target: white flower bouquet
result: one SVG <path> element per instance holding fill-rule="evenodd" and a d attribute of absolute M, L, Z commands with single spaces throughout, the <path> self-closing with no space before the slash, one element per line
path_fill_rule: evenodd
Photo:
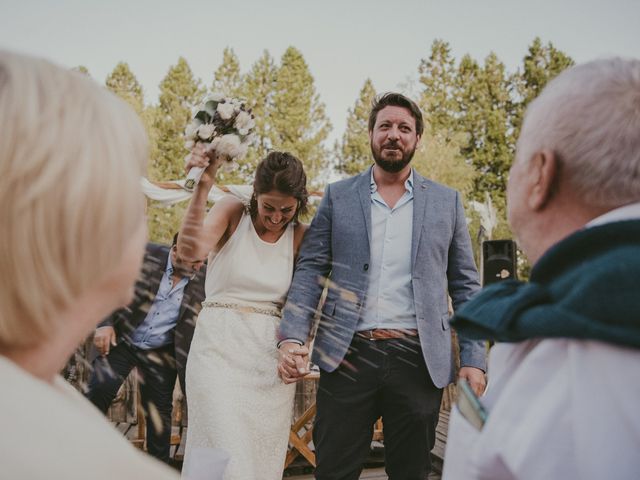
<path fill-rule="evenodd" d="M 185 148 L 191 151 L 197 142 L 205 143 L 208 151 L 215 150 L 217 154 L 224 157 L 227 165 L 231 165 L 234 160 L 241 159 L 246 155 L 249 144 L 252 142 L 255 125 L 254 117 L 243 101 L 233 98 L 226 98 L 220 94 L 213 94 L 204 98 L 193 119 L 185 130 Z M 186 190 L 192 191 L 198 183 L 204 169 L 195 167 L 189 171 L 184 186 Z M 185 159 L 185 163 L 190 159 L 190 153 Z"/>

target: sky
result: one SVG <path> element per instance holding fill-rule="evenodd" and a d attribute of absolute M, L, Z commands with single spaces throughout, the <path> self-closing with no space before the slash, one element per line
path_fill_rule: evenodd
<path fill-rule="evenodd" d="M 181 55 L 186 59 L 197 77 L 209 87 L 225 47 L 232 46 L 245 73 L 265 49 L 278 60 L 289 45 L 302 51 L 314 78 L 317 91 L 333 126 L 328 145 L 342 136 L 348 111 L 353 105 L 366 78 L 370 78 L 378 92 L 393 90 L 415 91 L 420 60 L 427 57 L 434 38 L 448 41 L 457 60 L 467 53 L 480 62 L 493 50 L 511 73 L 517 69 L 533 39 L 538 35 L 545 43 L 550 42 L 579 62 L 610 55 L 640 57 L 640 0 L 398 0 L 392 1 L 370 0 L 185 0 L 181 1 L 151 0 L 0 0 L 0 47 L 44 57 L 68 67 L 84 65 L 101 84 L 119 61 L 126 61 L 144 88 L 147 102 L 157 102 L 159 83 Z"/>

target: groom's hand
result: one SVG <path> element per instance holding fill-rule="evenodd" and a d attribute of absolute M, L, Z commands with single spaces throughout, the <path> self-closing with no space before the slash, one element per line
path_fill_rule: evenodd
<path fill-rule="evenodd" d="M 477 368 L 471 367 L 461 367 L 459 373 L 459 378 L 462 378 L 466 379 L 472 389 L 477 396 L 481 396 L 483 394 L 486 387 L 486 380 L 485 373 L 481 370 Z"/>
<path fill-rule="evenodd" d="M 297 381 L 309 373 L 308 363 L 309 361 L 309 352 L 307 346 L 301 346 L 294 342 L 284 342 L 279 349 L 279 357 L 278 372 L 284 383 L 289 384 Z"/>

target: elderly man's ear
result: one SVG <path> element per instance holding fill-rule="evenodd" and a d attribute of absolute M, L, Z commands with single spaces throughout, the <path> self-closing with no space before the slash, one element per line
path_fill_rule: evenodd
<path fill-rule="evenodd" d="M 558 185 L 559 175 L 559 164 L 557 155 L 553 151 L 545 149 L 536 153 L 530 161 L 529 178 L 529 182 L 530 193 L 528 199 L 528 205 L 532 210 L 537 211 L 543 209 L 551 199 Z"/>

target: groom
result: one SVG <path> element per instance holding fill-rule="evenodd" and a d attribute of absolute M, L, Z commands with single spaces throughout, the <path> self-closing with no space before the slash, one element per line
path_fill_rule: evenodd
<path fill-rule="evenodd" d="M 382 415 L 384 425 L 386 469 L 390 479 L 424 479 L 430 470 L 429 452 L 435 443 L 435 432 L 443 388 L 453 380 L 454 369 L 447 294 L 451 296 L 455 310 L 480 288 L 460 196 L 457 192 L 420 176 L 409 165 L 424 130 L 422 114 L 414 101 L 394 92 L 377 97 L 369 117 L 369 137 L 375 165 L 357 176 L 329 185 L 304 240 L 279 330 L 280 374 L 285 382 L 295 381 L 306 373 L 304 354 L 314 315 L 325 284 L 329 288 L 315 340 L 313 360 L 321 369 L 313 440 L 317 457 L 316 479 L 358 479 L 370 447 L 374 422 Z M 461 366 L 459 376 L 466 378 L 478 394 L 484 390 L 485 344 L 460 338 Z"/>

